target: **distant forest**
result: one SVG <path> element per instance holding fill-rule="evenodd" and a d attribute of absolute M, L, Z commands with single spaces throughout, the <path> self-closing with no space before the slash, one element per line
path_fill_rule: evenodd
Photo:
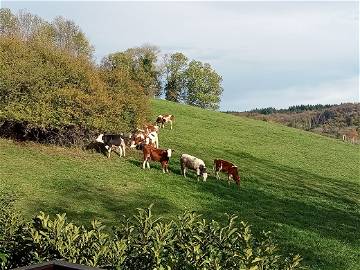
<path fill-rule="evenodd" d="M 360 103 L 345 103 L 338 105 L 300 105 L 292 106 L 287 109 L 276 109 L 271 107 L 242 112 L 227 111 L 226 113 L 228 113 L 239 116 L 244 116 L 255 119 L 283 124 L 287 126 L 301 129 L 336 138 L 343 139 L 343 134 L 348 138 L 354 138 L 353 141 L 358 141 L 358 137 L 360 129 Z"/>

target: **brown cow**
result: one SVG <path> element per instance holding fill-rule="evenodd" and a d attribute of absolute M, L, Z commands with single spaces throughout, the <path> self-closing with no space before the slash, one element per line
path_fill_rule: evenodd
<path fill-rule="evenodd" d="M 151 158 L 151 160 L 160 162 L 162 167 L 163 173 L 168 172 L 169 172 L 168 168 L 169 160 L 173 151 L 170 149 L 162 150 L 164 149 L 158 149 L 149 144 L 143 146 L 143 157 L 144 161 L 143 162 L 143 169 L 145 169 L 145 165 L 147 164 L 147 168 L 150 169 L 149 159 L 150 160 Z"/>
<path fill-rule="evenodd" d="M 358 136 L 359 138 L 358 131 L 357 133 L 356 129 L 349 129 L 351 130 L 347 130 L 342 136 L 343 141 L 348 141 L 354 144 L 358 141 Z"/>
<path fill-rule="evenodd" d="M 216 172 L 216 177 L 218 180 L 220 179 L 219 172 L 224 172 L 228 174 L 228 184 L 230 184 L 230 180 L 231 178 L 235 181 L 238 186 L 240 186 L 240 177 L 238 173 L 238 169 L 237 166 L 236 166 L 230 162 L 223 160 L 219 159 L 215 159 L 214 162 L 214 167 L 213 167 L 215 174 Z"/>
<path fill-rule="evenodd" d="M 158 116 L 155 123 L 156 125 L 160 125 L 161 128 L 164 128 L 165 127 L 165 123 L 170 123 L 170 129 L 172 129 L 172 124 L 174 120 L 174 115 L 168 114 L 166 115 L 158 115 Z"/>

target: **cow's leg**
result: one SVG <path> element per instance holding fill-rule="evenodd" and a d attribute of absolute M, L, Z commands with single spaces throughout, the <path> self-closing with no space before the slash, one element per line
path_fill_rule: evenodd
<path fill-rule="evenodd" d="M 159 143 L 158 136 L 156 136 L 155 139 L 156 148 L 159 148 Z"/>
<path fill-rule="evenodd" d="M 125 156 L 125 145 L 122 145 L 123 155 L 124 158 Z"/>
<path fill-rule="evenodd" d="M 150 166 L 149 159 L 147 159 L 147 168 L 150 169 Z"/>
<path fill-rule="evenodd" d="M 196 169 L 197 177 L 197 181 L 199 181 L 200 173 L 200 169 L 198 168 Z"/>
<path fill-rule="evenodd" d="M 230 185 L 230 174 L 228 174 L 228 185 Z"/>
<path fill-rule="evenodd" d="M 107 157 L 110 158 L 111 149 L 112 149 L 110 146 L 106 145 L 105 148 L 107 149 L 108 153 L 107 152 Z"/>
<path fill-rule="evenodd" d="M 120 157 L 122 157 L 122 149 L 121 144 L 119 147 L 118 145 L 119 153 Z"/>
<path fill-rule="evenodd" d="M 170 124 L 170 128 L 172 131 L 173 126 L 172 128 L 172 120 L 169 120 Z"/>
<path fill-rule="evenodd" d="M 219 171 L 216 171 L 216 179 L 219 180 L 220 180 L 220 178 Z"/>
<path fill-rule="evenodd" d="M 147 160 L 146 158 L 143 162 L 143 169 L 145 169 L 145 165 L 146 165 Z"/>

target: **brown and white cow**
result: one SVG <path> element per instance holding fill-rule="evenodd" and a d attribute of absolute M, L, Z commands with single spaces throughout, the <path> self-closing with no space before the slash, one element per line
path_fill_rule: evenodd
<path fill-rule="evenodd" d="M 225 160 L 219 159 L 215 159 L 213 169 L 216 174 L 216 178 L 219 180 L 220 179 L 219 172 L 224 172 L 228 174 L 228 184 L 230 184 L 230 180 L 231 178 L 235 181 L 238 186 L 240 186 L 240 177 L 239 175 L 237 166 L 236 166 L 232 163 Z"/>
<path fill-rule="evenodd" d="M 150 144 L 157 148 L 159 147 L 159 143 L 158 136 L 157 132 L 153 131 L 154 132 L 147 133 L 142 131 L 138 131 L 131 135 L 131 141 L 130 148 L 134 148 L 138 147 L 143 144 Z"/>
<path fill-rule="evenodd" d="M 158 149 L 148 144 L 149 145 L 144 145 L 143 150 L 143 169 L 145 169 L 145 164 L 149 170 L 150 168 L 149 160 L 160 162 L 162 167 L 163 173 L 168 172 L 169 172 L 168 168 L 169 160 L 172 154 L 172 150 L 170 149 L 162 150 L 164 149 Z"/>
<path fill-rule="evenodd" d="M 168 114 L 164 115 L 158 115 L 157 119 L 156 120 L 155 124 L 158 125 L 162 128 L 166 127 L 165 126 L 165 123 L 170 123 L 170 129 L 172 129 L 172 124 L 175 118 L 174 115 Z"/>
<path fill-rule="evenodd" d="M 150 124 L 146 124 L 145 126 L 144 124 L 144 130 L 143 130 L 144 132 L 149 134 L 149 133 L 153 132 L 157 132 L 159 131 L 159 127 L 155 125 Z"/>

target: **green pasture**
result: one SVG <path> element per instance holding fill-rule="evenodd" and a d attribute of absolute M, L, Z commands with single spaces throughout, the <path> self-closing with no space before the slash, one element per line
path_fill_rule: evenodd
<path fill-rule="evenodd" d="M 0 193 L 13 193 L 17 198 L 16 207 L 28 218 L 41 211 L 53 214 L 66 211 L 70 219 L 78 223 L 85 223 L 96 217 L 108 224 L 116 224 L 124 215 L 133 215 L 138 207 L 145 207 L 154 202 L 154 213 L 170 219 L 187 209 L 199 212 L 205 217 L 222 221 L 224 213 L 237 214 L 239 218 L 252 224 L 254 231 L 271 230 L 280 246 L 287 252 L 299 253 L 311 269 L 360 269 L 360 194 L 359 147 L 341 141 L 267 122 L 248 119 L 159 100 L 153 100 L 153 115 L 170 113 L 175 115 L 174 129 L 162 129 L 159 136 L 160 148 L 170 148 L 175 150 L 170 163 L 170 174 L 163 174 L 159 164 L 151 163 L 151 170 L 141 170 L 141 152 L 128 149 L 128 156 L 124 159 L 113 153 L 110 159 L 98 153 L 74 148 L 62 148 L 0 139 Z M 208 182 L 197 181 L 194 173 L 189 172 L 187 180 L 180 176 L 179 156 L 183 153 L 194 155 L 204 160 L 210 172 Z M 222 174 L 222 181 L 217 181 L 211 172 L 214 158 L 223 158 L 238 165 L 241 177 L 240 190 L 233 182 L 229 187 Z"/>

